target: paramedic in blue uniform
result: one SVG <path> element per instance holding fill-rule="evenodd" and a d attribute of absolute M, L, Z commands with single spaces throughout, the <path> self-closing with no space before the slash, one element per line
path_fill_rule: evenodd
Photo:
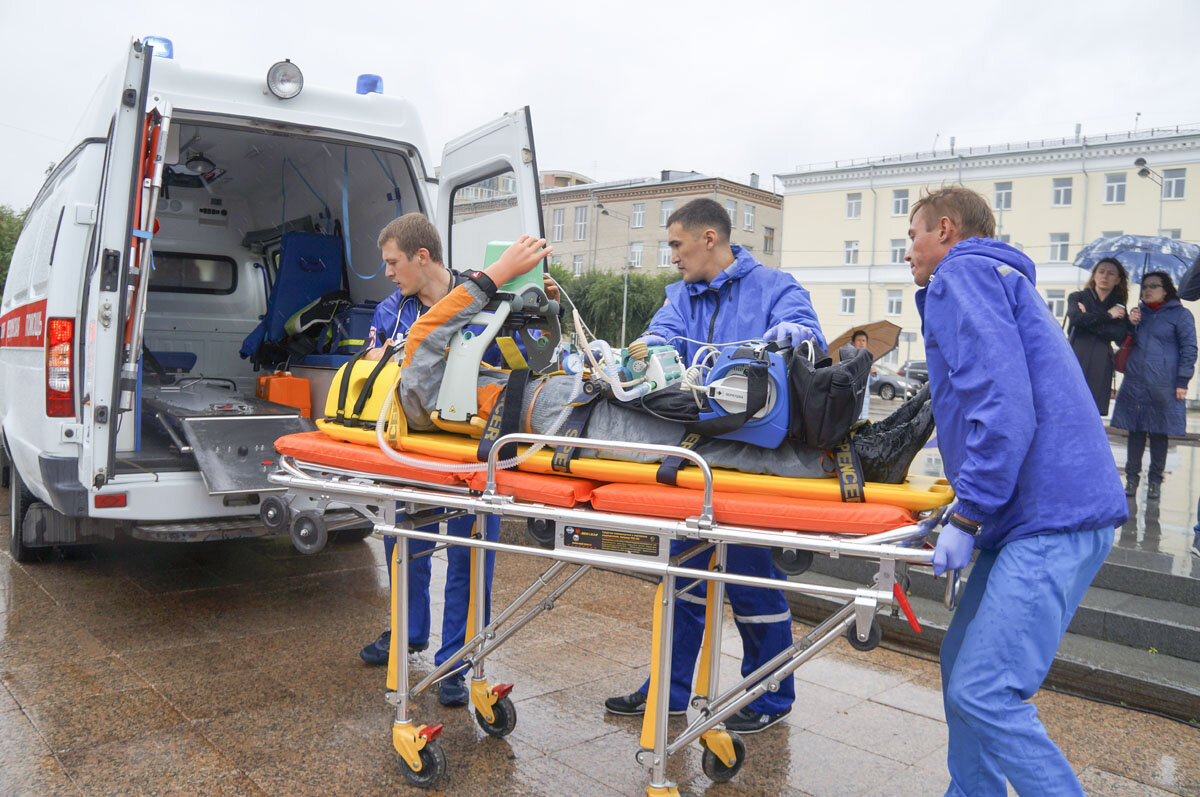
<path fill-rule="evenodd" d="M 365 359 L 379 360 L 387 344 L 401 341 L 416 320 L 459 283 L 462 277 L 442 264 L 440 236 L 432 223 L 420 213 L 410 213 L 394 220 L 384 227 L 378 239 L 385 265 L 385 272 L 398 288 L 377 306 L 373 319 Z M 441 645 L 434 657 L 435 664 L 440 665 L 464 643 L 469 600 L 471 548 L 455 544 L 447 548 L 448 564 L 445 587 Z M 427 649 L 431 624 L 430 600 L 431 556 L 410 560 L 408 652 L 418 652 Z M 464 705 L 468 702 L 468 692 L 462 673 L 444 680 L 439 687 L 439 702 L 447 706 Z M 386 664 L 391 636 L 389 630 L 359 652 L 367 664 Z M 468 515 L 447 520 L 448 533 L 462 537 L 470 536 L 474 532 L 475 516 Z M 490 598 L 495 553 L 490 551 L 486 555 L 486 612 L 490 617 Z M 499 536 L 500 517 L 487 516 L 486 538 L 494 542 Z M 410 557 L 435 547 L 433 542 L 410 540 L 409 546 Z M 390 574 L 395 538 L 385 537 L 385 552 Z M 493 347 L 483 359 L 494 365 L 500 364 L 498 351 Z M 422 529 L 437 532 L 437 523 Z"/>
<path fill-rule="evenodd" d="M 640 339 L 650 345 L 673 344 L 688 366 L 701 346 L 753 340 L 778 340 L 793 347 L 810 338 L 824 349 L 826 344 L 807 291 L 789 274 L 762 266 L 745 248 L 730 245 L 731 222 L 727 211 L 712 199 L 696 199 L 675 211 L 668 220 L 668 243 L 682 280 L 666 287 L 666 300 Z M 793 644 L 790 608 L 782 591 L 729 585 L 726 589 L 743 645 L 742 675 L 748 674 Z M 703 634 L 706 586 L 700 585 L 676 599 L 672 643 L 670 714 L 685 713 L 692 693 L 692 682 Z M 794 701 L 794 679 L 788 674 L 777 692 L 764 694 L 725 721 L 726 728 L 745 734 L 763 730 L 785 717 Z M 733 545 L 727 547 L 728 571 L 754 576 L 782 578 L 765 548 Z M 638 692 L 605 700 L 606 711 L 617 714 L 643 714 L 649 681 Z M 687 561 L 684 565 L 707 570 L 709 552 Z M 677 555 L 696 543 L 689 541 L 672 542 L 671 555 Z M 691 582 L 680 578 L 679 589 Z"/>
<path fill-rule="evenodd" d="M 941 672 L 948 731 L 949 795 L 1005 795 L 1007 780 L 1020 795 L 1083 795 L 1070 763 L 1048 736 L 1030 700 L 1042 684 L 1070 620 L 1113 543 L 1114 526 L 1126 522 L 1128 510 L 1110 446 L 1087 384 L 1059 325 L 1035 287 L 1035 265 L 1023 252 L 994 239 L 994 219 L 987 200 L 966 188 L 950 186 L 923 197 L 911 208 L 907 260 L 917 286 L 916 303 L 922 318 L 932 404 L 945 471 L 958 498 L 943 519 L 934 557 L 935 574 L 967 567 L 975 550 L 979 555 L 941 646 Z"/>

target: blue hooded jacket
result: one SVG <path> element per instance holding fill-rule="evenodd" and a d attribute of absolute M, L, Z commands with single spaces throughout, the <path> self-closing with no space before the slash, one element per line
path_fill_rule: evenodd
<path fill-rule="evenodd" d="M 917 292 L 916 303 L 922 318 L 933 410 L 945 472 L 959 499 L 953 510 L 982 526 L 975 546 L 995 550 L 1009 542 L 1040 534 L 1093 530 L 1124 523 L 1128 517 L 1127 505 L 1108 439 L 1079 366 L 1060 326 L 1035 288 L 1035 267 L 1028 257 L 1011 246 L 992 239 L 972 238 L 954 245 L 934 271 L 928 287 Z"/>
<path fill-rule="evenodd" d="M 688 283 L 683 280 L 667 285 L 664 305 L 656 312 L 644 334 L 660 335 L 676 348 L 689 367 L 696 351 L 706 342 L 718 345 L 760 339 L 767 330 L 782 322 L 796 323 L 811 330 L 823 350 L 827 345 L 807 291 L 788 273 L 761 266 L 746 249 L 736 245 L 730 247 L 736 260 L 709 283 Z"/>

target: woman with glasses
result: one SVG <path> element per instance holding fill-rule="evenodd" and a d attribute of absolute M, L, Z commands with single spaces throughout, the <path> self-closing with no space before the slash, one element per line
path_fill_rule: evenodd
<path fill-rule="evenodd" d="M 1146 440 L 1149 436 L 1151 457 L 1148 475 L 1147 500 L 1159 499 L 1167 451 L 1167 435 L 1184 435 L 1186 426 L 1184 400 L 1197 356 L 1197 343 L 1193 316 L 1182 306 L 1173 282 L 1166 272 L 1156 271 L 1143 275 L 1141 286 L 1141 302 L 1128 313 L 1133 330 L 1134 344 L 1125 369 L 1125 376 L 1117 397 L 1111 426 L 1129 431 L 1126 470 L 1126 495 L 1133 497 L 1137 492 Z"/>
<path fill-rule="evenodd" d="M 1069 340 L 1084 373 L 1085 378 L 1101 417 L 1108 414 L 1114 369 L 1112 344 L 1122 342 L 1131 329 L 1125 306 L 1128 298 L 1128 276 L 1123 266 L 1116 259 L 1106 258 L 1097 263 L 1084 290 L 1073 293 L 1068 297 Z"/>

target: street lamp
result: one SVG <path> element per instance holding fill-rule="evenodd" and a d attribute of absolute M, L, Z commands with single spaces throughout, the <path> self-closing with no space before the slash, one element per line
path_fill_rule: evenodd
<path fill-rule="evenodd" d="M 625 347 L 626 337 L 627 302 L 629 273 L 629 268 L 631 257 L 631 246 L 630 242 L 631 230 L 631 218 L 623 214 L 604 208 L 603 203 L 597 203 L 597 207 L 602 215 L 614 217 L 624 221 L 626 225 L 626 252 L 623 275 L 622 319 L 621 328 L 621 347 Z"/>
<path fill-rule="evenodd" d="M 1149 178 L 1159 186 L 1159 204 L 1158 227 L 1158 235 L 1162 235 L 1163 185 L 1162 174 L 1152 169 L 1147 164 L 1145 157 L 1138 157 L 1134 162 L 1134 166 L 1138 168 L 1138 176 L 1144 178 Z"/>

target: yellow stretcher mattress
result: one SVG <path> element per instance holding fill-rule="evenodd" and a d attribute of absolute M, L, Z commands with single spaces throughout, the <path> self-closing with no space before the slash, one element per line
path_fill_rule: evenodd
<path fill-rule="evenodd" d="M 808 479 L 790 478 L 713 468 L 714 489 L 740 493 L 838 501 L 842 498 L 836 478 Z M 924 476 L 910 476 L 903 485 L 868 482 L 864 485 L 865 502 L 885 504 L 915 511 L 932 509 L 952 503 L 954 495 L 947 480 Z M 571 475 L 603 482 L 655 485 L 658 465 L 596 458 L 577 458 L 571 461 Z M 419 432 L 400 436 L 397 445 L 400 450 L 460 462 L 476 462 L 477 440 L 469 437 L 440 432 Z M 320 419 L 315 422 L 318 428 L 332 438 L 371 447 L 377 447 L 375 429 L 352 429 Z M 522 471 L 562 475 L 552 469 L 553 450 L 541 450 L 518 467 Z M 703 490 L 704 476 L 694 467 L 684 467 L 677 473 L 677 486 Z"/>

